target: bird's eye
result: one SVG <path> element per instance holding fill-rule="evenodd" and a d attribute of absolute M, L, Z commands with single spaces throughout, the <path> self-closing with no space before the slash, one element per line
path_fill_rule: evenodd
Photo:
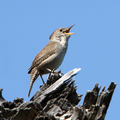
<path fill-rule="evenodd" d="M 60 32 L 62 32 L 62 29 L 60 29 Z"/>

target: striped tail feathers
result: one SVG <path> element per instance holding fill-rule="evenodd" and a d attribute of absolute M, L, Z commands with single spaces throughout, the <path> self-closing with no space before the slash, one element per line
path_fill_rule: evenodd
<path fill-rule="evenodd" d="M 29 89 L 28 96 L 29 98 L 30 94 L 33 84 L 39 75 L 39 74 L 36 68 L 34 68 L 32 69 L 30 75 L 31 73 L 30 78 L 31 80 Z"/>

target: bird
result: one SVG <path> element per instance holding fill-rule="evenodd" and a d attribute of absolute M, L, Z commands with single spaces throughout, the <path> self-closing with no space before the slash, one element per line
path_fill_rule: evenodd
<path fill-rule="evenodd" d="M 60 28 L 56 30 L 50 35 L 48 44 L 37 54 L 33 61 L 31 66 L 28 70 L 28 74 L 30 74 L 30 80 L 31 78 L 30 85 L 28 95 L 29 98 L 30 94 L 33 84 L 38 77 L 39 76 L 41 77 L 43 84 L 45 84 L 44 79 L 43 81 L 42 75 L 50 73 L 52 70 L 56 70 L 61 64 L 63 60 L 67 50 L 68 46 L 68 41 L 71 35 L 76 33 L 71 33 L 69 32 L 70 30 L 74 25 L 71 26 L 67 28 Z"/>

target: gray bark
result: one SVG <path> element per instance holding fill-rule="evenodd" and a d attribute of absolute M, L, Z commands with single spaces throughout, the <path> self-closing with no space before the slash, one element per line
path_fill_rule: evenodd
<path fill-rule="evenodd" d="M 75 81 L 72 77 L 77 74 L 77 72 L 81 69 L 77 68 L 70 71 L 64 75 L 62 77 L 62 73 L 60 71 L 56 72 L 50 74 L 47 81 L 45 85 L 41 87 L 39 91 L 37 91 L 35 95 L 31 98 L 29 102 L 24 102 L 23 98 L 16 98 L 13 102 L 9 102 L 3 98 L 2 93 L 2 89 L 0 89 L 0 120 L 6 120 L 4 119 L 11 120 L 66 120 L 104 120 L 114 91 L 116 86 L 117 85 L 113 83 L 112 81 L 107 90 L 105 90 L 105 86 L 100 93 L 100 86 L 99 88 L 97 83 L 91 91 L 87 91 L 87 92 L 84 99 L 83 105 L 78 105 L 82 97 L 82 95 L 81 95 L 76 92 L 77 88 L 74 83 Z"/>

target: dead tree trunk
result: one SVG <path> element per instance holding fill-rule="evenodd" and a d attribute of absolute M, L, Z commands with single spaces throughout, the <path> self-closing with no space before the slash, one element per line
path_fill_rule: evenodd
<path fill-rule="evenodd" d="M 23 98 L 16 98 L 13 102 L 9 102 L 5 100 L 2 96 L 2 88 L 0 91 L 0 120 L 6 120 L 4 119 L 11 120 L 104 120 L 105 116 L 111 100 L 113 93 L 115 89 L 116 85 L 113 81 L 111 83 L 106 91 L 105 90 L 105 86 L 99 94 L 100 88 L 99 86 L 98 88 L 98 84 L 95 85 L 92 91 L 87 91 L 87 92 L 84 99 L 83 105 L 81 105 L 77 106 L 82 97 L 83 96 L 77 93 L 76 92 L 77 86 L 74 85 L 75 80 L 71 78 L 81 69 L 73 69 L 73 70 L 69 72 L 62 76 L 61 72 L 59 71 L 60 72 L 51 73 L 49 76 L 46 84 L 40 88 L 40 90 L 36 92 L 36 93 L 31 99 L 29 102 L 23 102 Z"/>

